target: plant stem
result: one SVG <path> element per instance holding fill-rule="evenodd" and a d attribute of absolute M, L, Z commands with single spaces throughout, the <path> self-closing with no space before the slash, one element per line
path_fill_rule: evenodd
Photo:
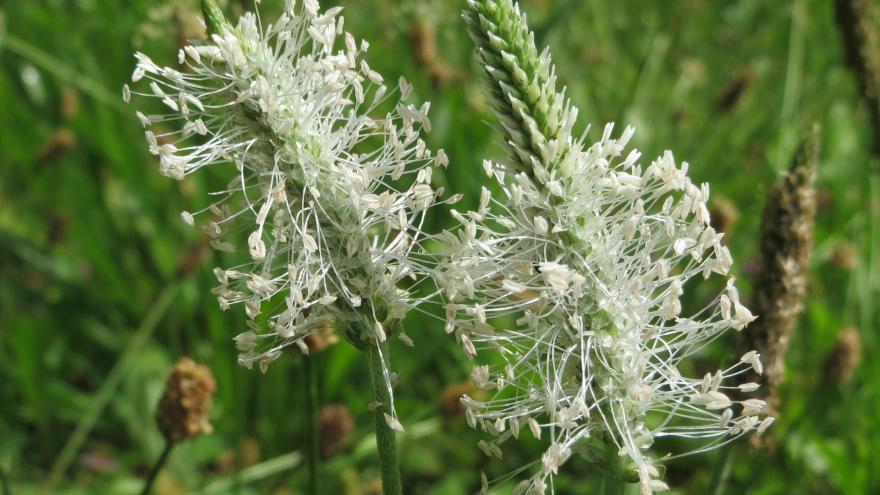
<path fill-rule="evenodd" d="M 621 476 L 622 473 L 615 467 L 610 466 L 605 470 L 603 472 L 601 490 L 601 495 L 624 495 L 626 488 L 626 484 Z"/>
<path fill-rule="evenodd" d="M 603 471 L 601 491 L 601 495 L 624 495 L 627 483 L 625 477 L 627 473 L 619 455 L 613 443 L 608 442 L 605 449 L 605 468 Z"/>
<path fill-rule="evenodd" d="M 308 490 L 311 495 L 315 495 L 319 494 L 318 481 L 319 445 L 319 432 L 317 403 L 318 401 L 318 385 L 317 374 L 314 368 L 316 365 L 314 356 L 304 356 L 304 371 L 306 383 L 306 413 L 308 417 L 307 440 Z"/>
<path fill-rule="evenodd" d="M 396 446 L 395 433 L 386 421 L 385 415 L 391 413 L 389 393 L 385 386 L 385 373 L 380 353 L 384 353 L 387 349 L 386 344 L 382 343 L 369 347 L 369 360 L 374 399 L 379 404 L 375 410 L 375 433 L 380 461 L 383 491 L 384 495 L 402 495 L 402 491 Z"/>
<path fill-rule="evenodd" d="M 173 441 L 166 441 L 164 449 L 160 456 L 154 464 L 148 476 L 145 481 L 144 487 L 140 495 L 147 495 L 151 492 L 152 486 L 159 473 L 166 462 L 175 444 Z"/>

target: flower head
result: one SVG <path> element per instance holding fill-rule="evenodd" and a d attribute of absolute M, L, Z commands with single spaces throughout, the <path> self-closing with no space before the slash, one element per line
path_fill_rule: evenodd
<path fill-rule="evenodd" d="M 404 103 L 412 88 L 402 79 L 398 86 L 401 100 L 395 103 L 383 79 L 361 56 L 369 45 L 344 31 L 340 7 L 321 12 L 316 0 L 306 0 L 301 7 L 289 0 L 281 18 L 264 29 L 256 14 L 246 13 L 234 27 L 215 9 L 206 11 L 213 32 L 209 42 L 185 46 L 179 53 L 180 70 L 158 66 L 140 52 L 132 80 L 148 82 L 149 92 L 136 94 L 160 100 L 169 111 L 166 115 L 137 115 L 145 127 L 150 152 L 159 157 L 160 172 L 177 180 L 205 168 L 215 168 L 229 180 L 225 188 L 211 193 L 212 202 L 201 211 L 181 215 L 190 226 L 204 216 L 203 227 L 217 250 L 236 252 L 234 265 L 214 270 L 219 284 L 214 291 L 222 308 L 241 303 L 249 318 L 249 330 L 235 337 L 243 366 L 258 364 L 263 371 L 291 343 L 308 353 L 306 337 L 335 321 L 352 343 L 374 346 L 399 329 L 397 323 L 416 302 L 410 292 L 424 278 L 420 245 L 424 215 L 441 194 L 431 186 L 433 164 L 447 164 L 442 151 L 432 155 L 421 138 L 421 131 L 430 131 L 427 103 L 419 107 Z M 134 94 L 125 86 L 126 101 Z"/>
<path fill-rule="evenodd" d="M 485 172 L 499 184 L 504 196 L 496 202 L 485 189 L 478 210 L 456 215 L 463 227 L 457 235 L 446 234 L 449 250 L 441 279 L 447 298 L 447 331 L 454 332 L 468 354 L 475 356 L 480 349 L 494 350 L 504 358 L 501 366 L 476 365 L 472 376 L 475 384 L 495 393 L 486 400 L 464 399 L 470 424 L 493 434 L 494 442 L 481 444 L 489 455 L 500 455 L 499 445 L 529 428 L 536 438 L 546 431 L 549 444 L 533 477 L 520 485 L 521 493 L 542 493 L 559 467 L 575 453 L 588 457 L 608 450 L 638 476 L 644 494 L 666 487 L 646 449 L 661 437 L 681 437 L 705 440 L 695 451 L 724 443 L 748 431 L 770 426 L 759 419 L 764 402 L 735 400 L 726 379 L 752 368 L 761 372 L 758 357 L 753 351 L 731 367 L 691 379 L 683 374 L 682 363 L 728 329 L 742 330 L 754 317 L 741 302 L 729 270 L 732 260 L 718 233 L 709 225 L 708 186 L 691 183 L 686 164 L 677 165 L 669 151 L 645 167 L 637 150 L 625 151 L 634 129 L 628 127 L 616 138 L 610 124 L 592 145 L 570 135 L 577 112 L 556 89 L 549 53 L 538 56 L 524 16 L 510 0 L 471 0 L 465 15 L 488 76 L 491 100 L 510 154 L 506 163 L 485 162 Z M 728 278 L 723 290 L 702 308 L 686 313 L 680 299 L 692 280 L 714 275 Z"/>
<path fill-rule="evenodd" d="M 209 368 L 195 362 L 189 358 L 183 358 L 175 364 L 167 381 L 166 386 L 157 408 L 155 416 L 159 428 L 165 438 L 170 442 L 178 442 L 193 438 L 202 433 L 210 433 L 212 429 L 207 417 L 213 403 L 213 396 L 216 391 L 216 382 Z"/>

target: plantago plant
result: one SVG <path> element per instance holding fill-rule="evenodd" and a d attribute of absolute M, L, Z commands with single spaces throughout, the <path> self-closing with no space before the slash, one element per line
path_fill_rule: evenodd
<path fill-rule="evenodd" d="M 608 476 L 607 491 L 618 492 L 627 479 L 637 480 L 643 495 L 666 489 L 650 447 L 657 439 L 676 437 L 701 441 L 691 452 L 700 452 L 733 440 L 751 430 L 764 431 L 774 419 L 760 419 L 765 403 L 759 399 L 733 400 L 730 390 L 755 391 L 757 384 L 731 385 L 729 379 L 752 368 L 761 373 L 761 363 L 753 350 L 731 366 L 693 379 L 684 375 L 685 361 L 728 329 L 742 330 L 754 317 L 742 303 L 729 271 L 733 261 L 719 234 L 709 225 L 708 184 L 696 185 L 687 177 L 688 164 L 677 165 L 670 151 L 644 166 L 637 150 L 625 151 L 634 129 L 629 126 L 616 138 L 610 123 L 594 143 L 571 135 L 578 112 L 556 88 L 555 70 L 547 49 L 539 55 L 523 14 L 511 0 L 469 0 L 464 15 L 486 74 L 489 97 L 508 156 L 503 163 L 485 162 L 485 172 L 498 183 L 504 196 L 496 201 L 485 188 L 477 211 L 454 213 L 462 225 L 459 235 L 447 234 L 449 252 L 440 277 L 447 296 L 447 332 L 454 332 L 467 354 L 474 356 L 483 349 L 500 353 L 502 364 L 474 366 L 472 377 L 479 388 L 496 391 L 485 401 L 464 397 L 469 424 L 491 433 L 493 440 L 479 444 L 487 454 L 500 457 L 502 444 L 527 433 L 547 440 L 548 446 L 530 478 L 519 483 L 516 493 L 553 493 L 553 475 L 575 453 L 600 463 Z M 681 300 L 689 281 L 714 275 L 726 278 L 723 290 L 704 307 L 685 313 Z"/>
<path fill-rule="evenodd" d="M 151 469 L 141 493 L 149 494 L 159 472 L 167 461 L 172 450 L 176 444 L 203 434 L 211 433 L 212 429 L 207 417 L 213 405 L 213 397 L 216 391 L 216 381 L 210 369 L 206 366 L 184 357 L 175 364 L 169 377 L 155 413 L 156 422 L 165 440 L 165 446 L 162 453 Z"/>
<path fill-rule="evenodd" d="M 808 289 L 808 272 L 812 249 L 816 210 L 816 192 L 814 184 L 819 152 L 819 128 L 814 128 L 803 140 L 783 180 L 773 186 L 768 196 L 762 219 L 760 245 L 762 268 L 755 284 L 754 302 L 761 316 L 750 331 L 750 344 L 765 355 L 766 372 L 763 378 L 770 405 L 778 409 L 779 389 L 783 379 L 786 358 L 790 342 L 797 327 L 799 317 L 804 308 Z"/>
<path fill-rule="evenodd" d="M 182 213 L 183 220 L 192 226 L 199 218 L 215 249 L 240 253 L 232 266 L 215 270 L 219 284 L 214 291 L 222 308 L 241 303 L 249 317 L 248 330 L 235 337 L 243 366 L 265 368 L 292 344 L 307 354 L 306 338 L 334 321 L 350 342 L 369 351 L 375 395 L 378 435 L 386 493 L 400 493 L 392 430 L 403 430 L 395 411 L 385 340 L 394 335 L 411 344 L 399 325 L 404 315 L 420 301 L 411 292 L 425 278 L 421 245 L 423 218 L 440 193 L 430 186 L 434 164 L 446 165 L 444 152 L 431 153 L 421 138 L 421 131 L 430 131 L 427 103 L 419 107 L 404 103 L 412 88 L 401 79 L 396 96 L 361 56 L 369 45 L 344 31 L 340 7 L 321 12 L 316 0 L 288 1 L 280 19 L 263 29 L 257 15 L 246 13 L 235 26 L 226 21 L 212 0 L 206 0 L 204 9 L 211 36 L 209 42 L 185 46 L 178 55 L 182 70 L 158 66 L 140 52 L 132 80 L 150 88 L 136 95 L 160 101 L 169 111 L 163 115 L 137 114 L 144 126 L 150 151 L 159 158 L 160 172 L 177 180 L 208 167 L 226 175 L 229 184 L 214 193 L 203 211 Z M 124 88 L 125 99 L 136 93 Z"/>

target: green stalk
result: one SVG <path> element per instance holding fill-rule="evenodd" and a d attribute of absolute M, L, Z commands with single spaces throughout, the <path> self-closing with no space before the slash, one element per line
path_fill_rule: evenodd
<path fill-rule="evenodd" d="M 379 404 L 375 409 L 375 434 L 380 462 L 383 491 L 384 495 L 402 495 L 402 491 L 396 444 L 395 433 L 386 421 L 385 415 L 391 413 L 389 393 L 385 386 L 384 370 L 380 356 L 380 351 L 385 354 L 388 348 L 384 342 L 375 346 L 369 346 L 369 361 L 374 400 Z"/>
<path fill-rule="evenodd" d="M 625 493 L 628 480 L 634 474 L 626 468 L 615 446 L 612 442 L 606 442 L 605 449 L 605 462 L 602 479 L 601 495 L 622 495 Z"/>
<path fill-rule="evenodd" d="M 314 356 L 304 356 L 304 372 L 306 383 L 306 413 L 308 418 L 307 439 L 307 443 L 308 453 L 307 457 L 308 475 L 308 492 L 312 495 L 317 495 L 319 492 L 318 473 L 319 453 L 319 432 L 317 402 L 318 402 L 318 391 L 317 374 L 314 369 L 316 363 L 313 362 Z"/>
<path fill-rule="evenodd" d="M 148 495 L 151 493 L 152 487 L 158 474 L 166 462 L 175 444 L 174 442 L 167 440 L 164 448 L 160 456 L 152 467 L 150 472 L 146 479 L 141 495 Z"/>

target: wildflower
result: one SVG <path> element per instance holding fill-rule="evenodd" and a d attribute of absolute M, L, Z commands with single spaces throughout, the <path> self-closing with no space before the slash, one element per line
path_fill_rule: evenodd
<path fill-rule="evenodd" d="M 399 334 L 399 322 L 418 300 L 412 295 L 425 276 L 421 245 L 424 216 L 442 192 L 431 187 L 433 164 L 447 164 L 445 153 L 428 151 L 420 132 L 430 130 L 429 103 L 417 107 L 405 102 L 413 88 L 402 79 L 397 86 L 400 100 L 396 101 L 383 78 L 362 57 L 369 45 L 344 31 L 339 7 L 321 12 L 316 0 L 307 0 L 300 6 L 289 0 L 281 17 L 264 29 L 256 14 L 245 13 L 235 26 L 225 21 L 214 3 L 205 1 L 206 19 L 212 32 L 211 40 L 186 46 L 178 54 L 183 70 L 159 66 L 140 52 L 132 80 L 150 88 L 144 92 L 124 89 L 125 98 L 140 96 L 161 102 L 169 113 L 162 115 L 136 113 L 145 128 L 150 152 L 158 157 L 160 173 L 177 180 L 208 167 L 227 177 L 227 185 L 211 194 L 212 202 L 200 211 L 181 214 L 188 226 L 200 222 L 216 250 L 234 252 L 233 266 L 215 269 L 218 286 L 213 290 L 222 309 L 241 303 L 248 317 L 248 329 L 235 338 L 241 364 L 263 370 L 291 344 L 307 353 L 311 334 L 322 334 L 334 321 L 353 344 L 377 348 L 384 371 L 392 423 L 397 425 L 386 354 L 379 345 L 388 337 Z"/>
<path fill-rule="evenodd" d="M 638 475 L 642 494 L 667 489 L 646 450 L 659 438 L 678 437 L 703 440 L 694 453 L 719 445 L 759 427 L 763 403 L 738 401 L 727 393 L 738 389 L 727 380 L 751 368 L 760 369 L 759 356 L 754 351 L 733 365 L 697 379 L 683 376 L 681 363 L 728 329 L 743 329 L 754 317 L 742 303 L 729 271 L 732 259 L 719 234 L 709 225 L 709 185 L 695 185 L 669 151 L 644 168 L 638 150 L 625 151 L 634 129 L 628 127 L 616 138 L 611 124 L 592 145 L 570 135 L 578 112 L 555 88 L 555 73 L 548 51 L 538 54 L 524 16 L 511 0 L 470 0 L 464 14 L 488 78 L 490 98 L 508 154 L 506 163 L 485 162 L 484 169 L 498 184 L 504 196 L 495 201 L 485 189 L 478 210 L 454 215 L 463 226 L 457 234 L 446 233 L 447 257 L 438 269 L 447 300 L 447 331 L 452 331 L 470 356 L 489 349 L 503 356 L 503 365 L 476 364 L 472 379 L 477 386 L 492 393 L 486 401 L 463 397 L 469 423 L 496 437 L 480 446 L 489 454 L 501 456 L 497 447 L 527 427 L 537 439 L 545 432 L 549 444 L 533 477 L 519 486 L 517 493 L 543 493 L 560 466 L 574 455 L 595 451 L 612 452 L 604 459 Z M 686 313 L 680 300 L 691 280 L 715 275 L 728 279 L 725 288 L 705 307 Z"/>

